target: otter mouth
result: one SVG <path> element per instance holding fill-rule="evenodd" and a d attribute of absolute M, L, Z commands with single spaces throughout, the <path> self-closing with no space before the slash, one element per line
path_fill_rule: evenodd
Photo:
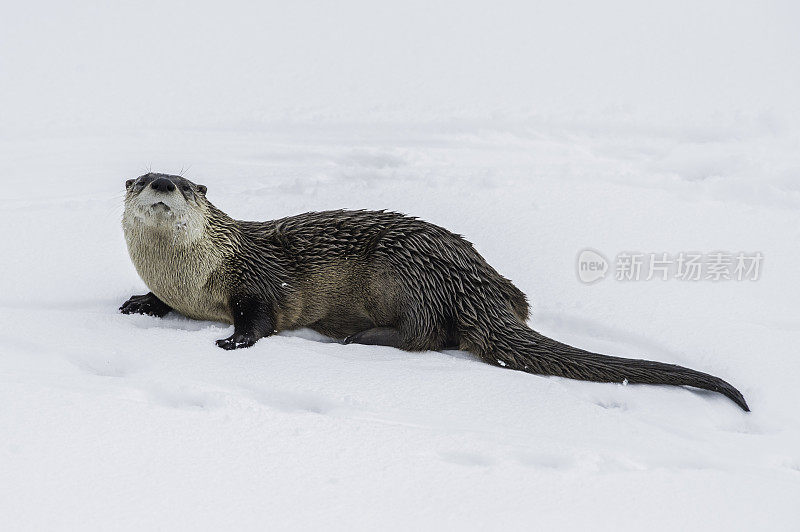
<path fill-rule="evenodd" d="M 171 210 L 171 208 L 163 202 L 158 201 L 160 202 L 153 203 L 151 207 L 153 210 L 160 210 L 167 211 L 167 212 Z"/>

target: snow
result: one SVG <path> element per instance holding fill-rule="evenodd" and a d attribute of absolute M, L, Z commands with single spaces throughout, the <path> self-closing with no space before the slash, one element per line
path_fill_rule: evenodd
<path fill-rule="evenodd" d="M 357 2 L 261 7 L 163 2 L 125 6 L 46 2 L 10 6 L 0 22 L 0 171 L 0 240 L 4 244 L 0 282 L 0 509 L 5 530 L 70 529 L 359 529 L 784 530 L 800 530 L 800 393 L 798 386 L 800 223 L 800 67 L 796 4 L 663 3 L 439 4 L 408 2 L 394 6 Z M 588 383 L 529 375 L 486 365 L 459 351 L 411 353 L 376 346 L 338 345 L 308 330 L 282 334 L 229 353 L 213 345 L 232 332 L 224 324 L 118 314 L 117 309 L 130 295 L 146 293 L 127 256 L 120 226 L 124 181 L 149 170 L 178 173 L 207 186 L 210 200 L 235 218 L 258 220 L 329 208 L 384 208 L 413 214 L 462 234 L 499 270 L 528 294 L 533 304 L 532 326 L 544 334 L 591 350 L 681 364 L 728 379 L 743 392 L 753 411 L 747 415 L 721 395 L 678 388 Z M 615 281 L 579 282 L 575 259 L 586 248 L 602 253 L 761 252 L 765 261 L 758 281 Z"/>

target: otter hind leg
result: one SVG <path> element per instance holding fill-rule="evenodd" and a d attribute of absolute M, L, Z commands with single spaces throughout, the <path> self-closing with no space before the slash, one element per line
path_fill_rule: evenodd
<path fill-rule="evenodd" d="M 343 342 L 345 344 L 356 344 L 371 345 L 388 346 L 410 351 L 418 351 L 423 350 L 415 343 L 410 342 L 404 338 L 400 330 L 390 327 L 375 327 L 346 337 Z M 431 350 L 444 349 L 459 349 L 458 344 L 454 339 L 449 338 L 439 346 L 440 342 L 436 342 L 437 345 L 430 347 Z"/>
<path fill-rule="evenodd" d="M 163 317 L 172 309 L 151 292 L 146 295 L 133 296 L 122 305 L 119 309 L 123 314 L 144 314 L 159 317 Z"/>
<path fill-rule="evenodd" d="M 405 349 L 406 344 L 399 330 L 391 327 L 376 327 L 356 333 L 345 338 L 343 344 L 353 344 L 374 345 L 394 347 L 401 349 Z"/>

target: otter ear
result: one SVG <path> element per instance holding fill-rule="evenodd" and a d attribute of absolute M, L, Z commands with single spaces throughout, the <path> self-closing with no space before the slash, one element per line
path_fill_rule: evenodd
<path fill-rule="evenodd" d="M 128 179 L 127 181 L 126 179 L 125 185 L 126 189 L 131 187 L 135 181 L 135 179 Z"/>
<path fill-rule="evenodd" d="M 207 187 L 203 185 L 197 185 L 197 191 L 202 194 L 205 195 L 207 191 Z"/>

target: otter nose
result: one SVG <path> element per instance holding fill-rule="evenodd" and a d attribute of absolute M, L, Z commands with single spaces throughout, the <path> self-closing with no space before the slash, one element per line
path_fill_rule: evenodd
<path fill-rule="evenodd" d="M 171 192 L 175 190 L 175 186 L 169 179 L 163 178 L 158 178 L 151 182 L 151 187 L 155 190 L 161 192 Z"/>

